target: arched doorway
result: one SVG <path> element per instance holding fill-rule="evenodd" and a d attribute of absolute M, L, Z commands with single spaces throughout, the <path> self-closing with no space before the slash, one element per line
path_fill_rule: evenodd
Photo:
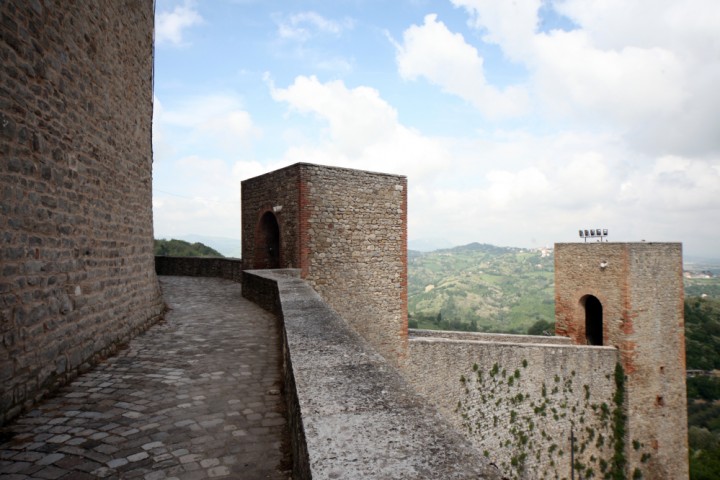
<path fill-rule="evenodd" d="M 603 345 L 603 310 L 601 302 L 594 295 L 587 295 L 581 298 L 580 302 L 583 306 L 585 311 L 585 328 L 587 344 L 600 346 Z"/>
<path fill-rule="evenodd" d="M 268 211 L 261 218 L 256 229 L 255 242 L 255 255 L 254 268 L 263 269 L 272 269 L 280 267 L 280 234 L 278 222 L 274 214 Z"/>

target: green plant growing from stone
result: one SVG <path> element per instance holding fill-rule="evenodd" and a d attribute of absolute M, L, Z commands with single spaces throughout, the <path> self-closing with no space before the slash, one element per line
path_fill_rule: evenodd
<path fill-rule="evenodd" d="M 500 453 L 497 463 L 506 477 L 515 479 L 538 478 L 569 478 L 570 461 L 569 450 L 569 430 L 573 430 L 575 438 L 573 453 L 575 472 L 585 478 L 595 478 L 598 474 L 610 479 L 617 478 L 611 475 L 617 462 L 614 455 L 616 427 L 616 409 L 610 409 L 607 397 L 595 397 L 591 385 L 583 384 L 579 392 L 575 393 L 576 372 L 551 372 L 546 376 L 553 387 L 551 391 L 543 381 L 539 386 L 522 372 L 529 367 L 527 360 L 523 359 L 518 366 L 495 363 L 489 368 L 483 368 L 480 363 L 474 363 L 469 370 L 472 374 L 463 374 L 460 380 L 465 392 L 456 409 L 463 426 L 484 452 Z M 613 395 L 613 404 L 618 398 L 612 382 L 608 382 Z"/>

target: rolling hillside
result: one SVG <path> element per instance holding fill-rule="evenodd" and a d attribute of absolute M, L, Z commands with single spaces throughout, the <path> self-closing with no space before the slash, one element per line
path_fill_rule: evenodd
<path fill-rule="evenodd" d="M 552 249 L 528 249 L 500 247 L 485 244 L 473 243 L 468 245 L 430 252 L 408 251 L 408 300 L 411 326 L 420 328 L 525 333 L 529 327 L 541 320 L 550 323 L 554 323 L 554 260 Z M 703 296 L 709 299 L 720 299 L 720 268 L 717 261 L 686 262 L 685 291 L 687 297 Z"/>
<path fill-rule="evenodd" d="M 224 257 L 219 252 L 199 242 L 192 243 L 182 240 L 173 239 L 169 240 L 161 239 L 154 239 L 154 251 L 155 255 L 166 256 L 208 257 Z"/>
<path fill-rule="evenodd" d="M 408 258 L 408 291 L 409 313 L 413 324 L 421 328 L 451 328 L 461 330 L 470 330 L 524 333 L 531 325 L 539 320 L 554 322 L 554 289 L 553 258 L 551 250 L 547 251 L 500 247 L 474 243 L 469 245 L 425 253 L 410 251 Z"/>

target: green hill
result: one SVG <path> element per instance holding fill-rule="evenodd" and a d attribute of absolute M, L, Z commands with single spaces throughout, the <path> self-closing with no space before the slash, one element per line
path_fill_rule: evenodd
<path fill-rule="evenodd" d="M 411 326 L 419 328 L 524 333 L 533 325 L 541 325 L 540 332 L 554 322 L 554 258 L 551 250 L 513 248 L 474 243 L 468 245 L 430 252 L 408 251 L 408 308 Z M 688 276 L 684 279 L 686 297 L 705 295 L 709 299 L 720 299 L 720 267 L 716 263 L 698 263 L 687 264 Z"/>
<path fill-rule="evenodd" d="M 540 320 L 554 322 L 554 289 L 553 258 L 551 253 L 528 249 L 499 247 L 485 244 L 473 243 L 468 245 L 426 253 L 411 251 L 408 256 L 408 304 L 412 325 L 421 328 L 446 328 L 460 330 L 471 330 L 524 333 L 531 325 Z"/>
<path fill-rule="evenodd" d="M 172 240 L 159 239 L 154 239 L 154 252 L 156 256 L 175 256 L 198 257 L 224 257 L 219 252 L 199 242 L 191 243 L 182 240 L 170 239 Z"/>

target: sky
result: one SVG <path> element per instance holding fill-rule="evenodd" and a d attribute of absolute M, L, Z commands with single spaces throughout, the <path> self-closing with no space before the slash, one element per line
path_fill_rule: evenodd
<path fill-rule="evenodd" d="M 153 144 L 153 203 L 155 238 L 180 238 L 192 234 L 240 239 L 240 181 L 301 161 L 404 175 L 408 178 L 408 234 L 410 240 L 456 245 L 478 242 L 503 246 L 538 247 L 579 240 L 578 229 L 608 228 L 610 241 L 680 241 L 686 255 L 720 258 L 720 4 L 715 0 L 292 0 L 156 0 Z"/>

